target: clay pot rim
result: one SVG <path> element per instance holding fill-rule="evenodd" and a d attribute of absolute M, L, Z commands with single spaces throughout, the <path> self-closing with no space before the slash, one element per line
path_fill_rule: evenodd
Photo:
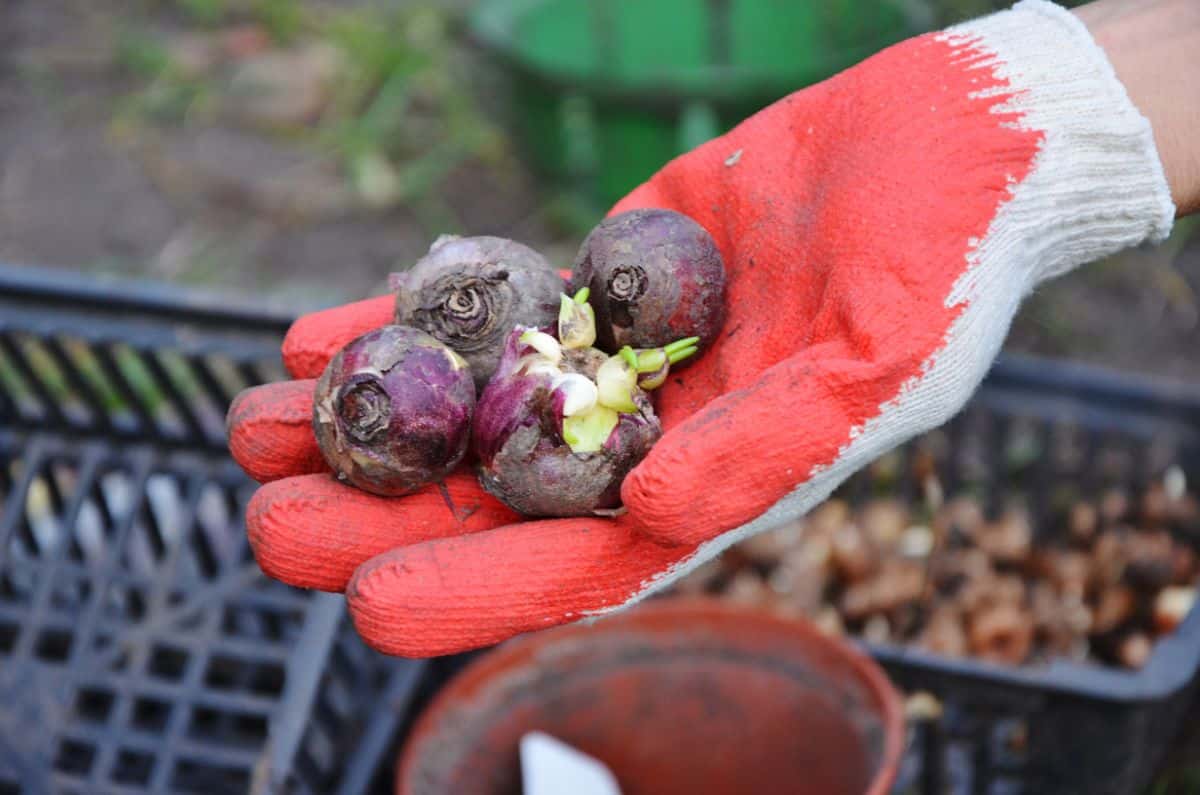
<path fill-rule="evenodd" d="M 717 598 L 702 596 L 678 596 L 644 603 L 633 609 L 617 612 L 593 624 L 571 624 L 517 637 L 497 646 L 470 662 L 436 693 L 415 723 L 401 749 L 395 776 L 397 793 L 417 760 L 416 752 L 432 734 L 448 708 L 471 697 L 496 677 L 516 668 L 536 663 L 540 651 L 546 647 L 589 633 L 643 626 L 668 619 L 682 622 L 708 619 L 736 624 L 755 623 L 761 627 L 804 637 L 805 641 L 825 648 L 836 655 L 866 687 L 875 700 L 884 734 L 884 745 L 877 769 L 863 795 L 887 795 L 894 783 L 902 760 L 906 731 L 903 699 L 884 671 L 871 657 L 847 640 L 826 635 L 805 619 L 782 616 L 764 609 L 733 604 Z"/>

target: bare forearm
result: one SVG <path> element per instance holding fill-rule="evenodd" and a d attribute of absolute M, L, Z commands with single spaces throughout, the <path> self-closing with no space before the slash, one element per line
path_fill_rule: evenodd
<path fill-rule="evenodd" d="M 1133 102 L 1150 121 L 1173 199 L 1180 216 L 1200 211 L 1200 3 L 1196 0 L 1098 0 L 1075 10 L 1109 58 Z"/>

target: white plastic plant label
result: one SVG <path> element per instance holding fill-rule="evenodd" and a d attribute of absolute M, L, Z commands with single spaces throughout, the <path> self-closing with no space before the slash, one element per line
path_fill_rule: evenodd
<path fill-rule="evenodd" d="M 601 762 L 542 732 L 532 732 L 522 737 L 520 745 L 520 754 L 523 785 L 523 795 L 561 795 L 568 792 L 574 795 L 621 795 L 614 775 Z"/>

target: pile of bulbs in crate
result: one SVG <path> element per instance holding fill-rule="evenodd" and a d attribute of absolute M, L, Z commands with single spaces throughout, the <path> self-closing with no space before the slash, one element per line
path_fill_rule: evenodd
<path fill-rule="evenodd" d="M 895 497 L 874 497 L 854 507 L 840 497 L 829 499 L 796 523 L 746 540 L 676 584 L 677 593 L 708 593 L 810 619 L 828 634 L 848 633 L 878 644 L 914 646 L 947 657 L 971 657 L 1005 665 L 1028 665 L 1059 659 L 1140 668 L 1149 658 L 1156 640 L 1175 629 L 1192 607 L 1200 568 L 1194 547 L 1184 539 L 1200 537 L 1200 506 L 1179 468 L 1169 469 L 1164 477 L 1137 492 L 1112 489 L 1070 502 L 1053 520 L 1059 527 L 1036 528 L 1029 512 L 1016 503 L 989 515 L 979 498 L 961 494 L 942 501 L 936 477 L 924 477 L 924 498 L 911 504 Z"/>

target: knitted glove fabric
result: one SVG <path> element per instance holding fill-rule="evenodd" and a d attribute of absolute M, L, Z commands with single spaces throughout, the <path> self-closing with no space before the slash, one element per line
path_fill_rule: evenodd
<path fill-rule="evenodd" d="M 569 519 L 522 522 L 460 471 L 445 486 L 400 499 L 380 499 L 343 486 L 324 473 L 308 423 L 309 380 L 269 385 L 244 395 L 230 411 L 230 449 L 246 469 L 265 483 L 251 503 L 246 523 L 262 569 L 294 585 L 346 591 L 355 625 L 368 642 L 385 652 L 422 657 L 485 646 L 521 633 L 619 609 L 657 590 L 737 541 L 804 514 L 856 470 L 898 444 L 944 422 L 965 404 L 997 354 L 1020 302 L 1039 282 L 1120 249 L 1168 235 L 1174 211 L 1148 124 L 1133 106 L 1101 51 L 1075 16 L 1043 0 L 1025 0 L 1014 9 L 901 43 L 828 80 L 771 105 L 729 133 L 672 162 L 612 210 L 660 206 L 690 215 L 713 234 L 728 268 L 727 318 L 719 341 L 660 390 L 657 405 L 667 433 L 623 485 L 627 514 L 617 519 Z M 297 379 L 312 379 L 346 341 L 391 319 L 391 298 L 382 297 L 301 318 L 284 341 L 284 361 Z"/>
<path fill-rule="evenodd" d="M 674 428 L 625 483 L 623 498 L 645 532 L 668 543 L 730 542 L 804 513 L 853 472 L 895 445 L 946 421 L 967 401 L 997 354 L 1021 300 L 1039 283 L 1108 253 L 1168 234 L 1174 213 L 1148 122 L 1133 108 L 1102 52 L 1076 17 L 1054 5 L 1036 0 L 1020 3 L 1012 10 L 902 44 L 813 89 L 801 92 L 762 112 L 726 137 L 671 164 L 617 207 L 664 206 L 690 215 L 713 232 L 731 270 L 725 341 L 685 379 L 662 390 L 663 419 Z"/>

